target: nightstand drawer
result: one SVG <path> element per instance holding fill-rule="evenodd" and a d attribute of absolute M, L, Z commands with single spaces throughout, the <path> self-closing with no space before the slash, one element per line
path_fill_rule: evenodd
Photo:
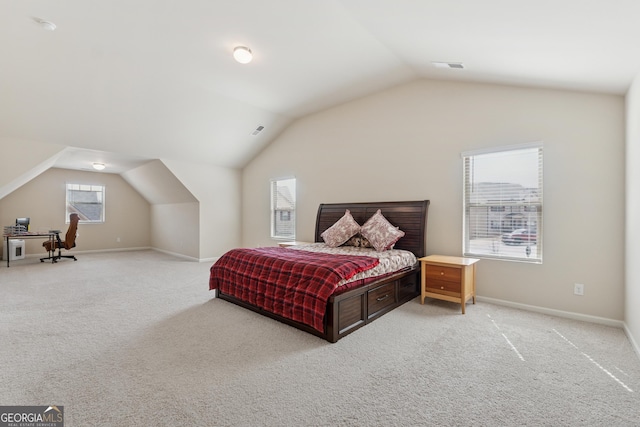
<path fill-rule="evenodd" d="M 442 291 L 455 293 L 459 294 L 461 291 L 461 285 L 460 281 L 456 282 L 453 282 L 439 279 L 435 279 L 427 278 L 426 289 L 429 292 L 434 292 L 438 293 Z"/>
<path fill-rule="evenodd" d="M 368 292 L 368 317 L 371 317 L 386 307 L 392 305 L 396 302 L 395 295 L 395 282 L 391 282 L 374 289 Z"/>
<path fill-rule="evenodd" d="M 452 282 L 458 282 L 458 291 L 460 288 L 459 284 L 461 279 L 461 269 L 454 267 L 448 267 L 436 265 L 426 265 L 426 271 L 427 281 L 436 280 Z"/>

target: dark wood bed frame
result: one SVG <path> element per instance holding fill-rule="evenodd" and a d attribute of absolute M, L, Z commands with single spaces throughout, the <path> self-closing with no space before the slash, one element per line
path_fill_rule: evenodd
<path fill-rule="evenodd" d="M 325 316 L 325 329 L 323 334 L 307 325 L 284 318 L 225 294 L 218 292 L 218 297 L 272 318 L 322 338 L 333 343 L 419 295 L 420 291 L 420 279 L 419 262 L 413 268 L 381 279 L 360 287 L 354 288 L 344 292 L 335 294 L 329 299 Z M 316 219 L 315 242 L 322 242 L 321 233 L 332 225 L 345 214 L 345 209 L 349 209 L 355 220 L 362 225 L 379 209 L 390 222 L 405 232 L 405 236 L 396 243 L 395 248 L 411 251 L 419 258 L 425 256 L 427 223 L 429 200 L 420 201 L 365 203 L 342 203 L 320 204 Z"/>

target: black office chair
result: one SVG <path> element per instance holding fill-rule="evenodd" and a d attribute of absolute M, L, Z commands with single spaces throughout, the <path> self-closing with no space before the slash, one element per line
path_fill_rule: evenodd
<path fill-rule="evenodd" d="M 56 233 L 55 240 L 44 242 L 43 245 L 49 253 L 49 257 L 41 258 L 40 261 L 43 262 L 46 260 L 50 260 L 55 263 L 62 258 L 68 258 L 77 261 L 76 257 L 72 255 L 61 255 L 61 249 L 63 248 L 69 250 L 75 246 L 76 236 L 79 217 L 75 212 L 70 215 L 70 224 L 63 242 L 61 239 L 59 233 Z M 58 249 L 58 254 L 55 253 L 55 249 Z"/>

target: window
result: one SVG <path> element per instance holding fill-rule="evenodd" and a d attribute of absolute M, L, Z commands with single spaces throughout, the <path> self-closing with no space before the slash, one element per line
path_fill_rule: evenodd
<path fill-rule="evenodd" d="M 291 239 L 295 240 L 295 218 L 296 196 L 296 178 L 288 178 L 286 179 L 271 180 L 271 237 L 278 239 Z"/>
<path fill-rule="evenodd" d="M 280 210 L 282 211 L 279 211 L 281 221 L 290 221 L 291 219 L 291 211 L 286 211 Z"/>
<path fill-rule="evenodd" d="M 463 255 L 472 256 L 542 263 L 543 154 L 542 142 L 497 149 L 463 153 L 464 171 L 464 204 Z"/>
<path fill-rule="evenodd" d="M 81 223 L 104 223 L 104 203 L 105 187 L 99 185 L 67 184 L 66 189 L 66 222 L 68 223 L 70 213 L 78 213 Z"/>

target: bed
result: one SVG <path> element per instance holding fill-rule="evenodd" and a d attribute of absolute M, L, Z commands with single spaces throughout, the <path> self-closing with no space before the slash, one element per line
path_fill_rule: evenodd
<path fill-rule="evenodd" d="M 375 215 L 381 216 L 405 234 L 384 252 L 408 252 L 415 259 L 425 256 L 427 220 L 429 200 L 415 201 L 367 203 L 338 203 L 320 204 L 317 212 L 314 245 L 308 247 L 235 249 L 226 253 L 210 268 L 210 289 L 215 291 L 217 297 L 280 321 L 333 343 L 420 295 L 420 265 L 417 261 L 394 272 L 387 271 L 376 277 L 366 277 L 369 271 L 379 267 L 383 260 L 374 255 L 375 250 L 370 249 L 370 256 L 328 255 L 321 248 L 314 252 L 314 247 L 325 246 L 323 234 L 340 220 L 344 220 L 347 211 L 358 224 L 362 225 Z M 303 282 L 302 289 L 292 290 L 290 286 Z M 342 278 L 339 287 L 333 282 Z"/>

